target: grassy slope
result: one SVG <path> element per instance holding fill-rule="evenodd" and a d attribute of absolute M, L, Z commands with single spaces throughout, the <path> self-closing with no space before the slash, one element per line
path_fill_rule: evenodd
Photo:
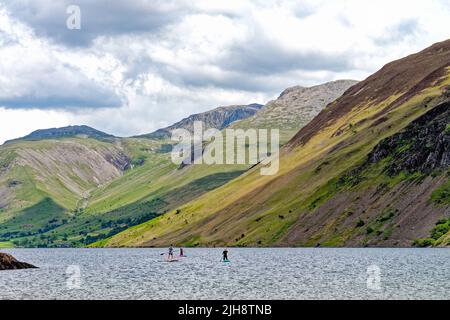
<path fill-rule="evenodd" d="M 106 246 L 160 246 L 174 243 L 186 245 L 273 245 L 285 241 L 284 237 L 288 231 L 297 222 L 300 215 L 312 211 L 334 193 L 327 190 L 328 183 L 362 162 L 375 145 L 381 140 L 396 133 L 430 109 L 433 104 L 430 100 L 440 96 L 444 87 L 450 84 L 450 80 L 447 76 L 444 81 L 421 91 L 389 112 L 387 116 L 379 113 L 404 93 L 399 92 L 381 101 L 366 101 L 315 133 L 305 144 L 292 150 L 284 150 L 281 157 L 280 172 L 274 177 L 260 177 L 257 168 L 221 187 L 169 213 L 119 234 L 99 244 Z M 333 223 L 327 223 L 322 231 L 329 234 L 333 233 Z"/>
<path fill-rule="evenodd" d="M 151 209 L 157 209 L 158 215 L 182 205 L 201 195 L 218 187 L 238 176 L 249 169 L 250 165 L 192 165 L 180 170 L 167 162 L 169 154 L 164 158 L 148 159 L 148 164 L 125 175 L 93 193 L 85 212 L 90 213 L 106 213 L 111 210 L 126 207 L 133 203 L 148 201 L 154 201 L 165 202 L 162 206 L 151 206 Z M 309 115 L 304 115 L 299 122 L 294 116 L 281 129 L 281 144 L 286 144 L 304 124 Z M 231 128 L 247 129 L 252 127 L 245 119 L 232 124 Z M 171 144 L 170 140 L 155 140 L 160 144 Z M 269 123 L 265 123 L 269 128 L 274 126 Z M 136 139 L 130 139 L 136 143 Z"/>
<path fill-rule="evenodd" d="M 8 242 L 0 242 L 0 248 L 14 248 L 14 245 L 12 243 Z"/>
<path fill-rule="evenodd" d="M 104 165 L 104 163 L 91 163 L 76 158 L 79 154 L 91 158 L 85 160 L 105 160 L 100 156 L 107 153 L 116 154 L 121 151 L 109 143 L 95 140 L 74 138 L 61 140 L 49 140 L 29 142 L 21 142 L 2 147 L 2 153 L 14 153 L 15 164 L 5 177 L 13 181 L 17 176 L 19 182 L 28 181 L 24 186 L 20 185 L 16 193 L 20 197 L 26 199 L 34 199 L 33 193 L 44 193 L 50 196 L 60 205 L 70 210 L 76 207 L 81 195 L 85 192 L 95 187 L 103 181 L 98 181 L 98 174 L 101 170 L 96 171 L 96 166 Z M 108 172 L 109 176 L 105 177 L 105 180 L 119 176 L 119 172 Z M 74 152 L 73 157 L 66 155 L 70 152 Z"/>
<path fill-rule="evenodd" d="M 249 165 L 217 165 L 213 166 L 199 165 L 185 167 L 181 170 L 170 161 L 170 140 L 159 139 L 155 140 L 137 138 L 104 140 L 72 138 L 61 138 L 56 140 L 18 141 L 0 148 L 0 168 L 8 168 L 7 173 L 0 175 L 0 194 L 4 197 L 0 204 L 0 239 L 11 240 L 19 246 L 79 246 L 114 234 L 128 227 L 153 218 L 188 202 L 230 181 L 249 169 Z M 88 158 L 89 150 L 104 157 L 106 153 L 123 153 L 129 157 L 131 168 L 123 172 L 119 172 L 101 181 L 94 179 L 98 175 L 92 167 L 105 167 L 104 159 L 95 158 L 93 163 L 78 161 L 66 161 L 65 154 L 71 151 L 74 157 Z M 290 116 L 283 124 L 281 131 L 281 142 L 285 143 L 310 119 L 310 115 L 299 113 L 299 119 Z M 253 125 L 243 122 L 237 127 L 247 129 Z M 17 185 L 9 187 L 10 181 L 17 181 Z M 275 124 L 263 123 L 270 128 Z M 17 161 L 14 166 L 8 167 L 13 161 Z"/>
<path fill-rule="evenodd" d="M 0 206 L 0 238 L 9 239 L 22 246 L 42 246 L 65 245 L 77 246 L 100 237 L 116 233 L 131 225 L 150 219 L 221 185 L 243 172 L 249 166 L 192 166 L 180 170 L 171 161 L 166 146 L 170 141 L 158 141 L 146 139 L 116 139 L 113 144 L 92 139 L 65 138 L 67 139 L 21 142 L 1 147 L 0 152 L 1 166 L 8 169 L 0 176 L 0 183 L 7 191 L 8 199 L 5 199 L 5 206 Z M 100 182 L 95 179 L 88 179 L 97 175 L 87 163 L 66 163 L 59 157 L 68 151 L 60 146 L 69 144 L 82 145 L 93 151 L 115 150 L 125 153 L 130 159 L 132 167 L 108 181 Z M 50 164 L 46 157 L 39 157 L 45 154 L 50 155 Z M 31 162 L 30 155 L 34 156 L 37 160 Z M 55 148 L 64 149 L 56 153 Z"/>
<path fill-rule="evenodd" d="M 158 199 L 170 194 L 170 198 L 175 199 L 164 209 L 173 209 L 186 203 L 207 191 L 210 191 L 235 178 L 250 168 L 249 165 L 192 165 L 180 170 L 174 170 L 174 166 L 159 168 L 155 177 L 138 173 L 133 173 L 134 178 L 130 178 L 127 174 L 102 190 L 99 190 L 95 193 L 88 211 L 105 211 L 105 206 L 111 206 L 111 198 L 123 205 L 131 201 L 141 201 L 145 198 L 154 199 Z M 302 125 L 292 122 L 288 129 L 282 128 L 280 131 L 280 142 L 283 146 L 290 140 Z M 202 191 L 189 196 L 192 192 L 191 187 L 197 185 L 200 180 L 200 184 L 213 182 L 211 187 L 205 186 Z M 245 130 L 251 128 L 251 125 L 244 120 L 237 122 L 230 127 Z M 182 196 L 184 186 L 189 186 L 187 195 Z M 221 183 L 214 183 L 218 174 L 221 179 Z M 289 128 L 299 125 L 296 130 Z M 127 192 L 124 190 L 134 190 Z M 106 242 L 103 240 L 98 243 Z M 273 126 L 268 125 L 269 128 Z"/>
<path fill-rule="evenodd" d="M 23 141 L 3 146 L 0 150 L 0 158 L 3 164 L 3 170 L 0 176 L 0 189 L 9 197 L 0 211 L 0 233 L 2 238 L 6 239 L 33 235 L 45 233 L 70 219 L 80 202 L 87 193 L 101 183 L 120 175 L 120 171 L 111 164 L 105 165 L 104 154 L 115 156 L 121 151 L 111 144 L 90 139 L 68 138 L 70 139 L 37 141 Z"/>
<path fill-rule="evenodd" d="M 450 220 L 447 213 L 446 217 L 439 219 L 433 227 L 429 232 L 429 236 L 425 238 L 419 238 L 414 240 L 414 245 L 421 247 L 436 246 L 441 247 L 446 246 L 450 246 Z M 450 169 L 442 175 L 445 175 L 446 181 L 433 191 L 431 195 L 431 201 L 434 205 L 443 210 L 450 208 Z"/>
<path fill-rule="evenodd" d="M 133 169 L 128 171 L 122 176 L 108 184 L 97 189 L 90 195 L 88 208 L 85 211 L 93 213 L 103 213 L 140 200 L 150 193 L 150 190 L 156 187 L 156 181 L 165 175 L 173 171 L 176 167 L 170 160 L 170 153 L 160 153 L 161 142 L 145 139 L 124 139 L 123 144 L 128 153 L 133 154 L 135 159 L 144 161 L 143 165 L 136 165 Z"/>
<path fill-rule="evenodd" d="M 378 151 L 375 163 L 367 162 L 331 180 L 318 189 L 308 201 L 308 206 L 287 235 L 283 236 L 283 242 L 312 246 L 318 243 L 325 246 L 411 246 L 417 236 L 428 235 L 430 230 L 438 220 L 450 214 L 450 208 L 445 190 L 449 180 L 447 170 L 435 169 L 430 173 L 417 169 L 411 170 L 411 165 L 423 165 L 415 160 L 419 154 L 417 152 L 419 143 L 424 153 L 427 149 L 432 150 L 433 146 L 417 142 L 419 135 L 424 139 L 424 132 L 428 131 L 428 139 L 434 139 L 426 125 L 420 127 L 416 124 L 408 126 L 408 133 L 414 137 L 410 140 L 405 140 L 403 135 L 397 135 L 382 143 L 382 154 Z M 387 173 L 393 168 L 403 168 L 398 173 Z M 434 233 L 433 237 L 437 240 L 445 233 Z M 426 107 L 426 114 L 430 115 L 431 107 Z M 448 104 L 443 104 L 437 110 L 443 110 Z M 442 232 L 447 226 L 438 226 Z M 384 153 L 384 158 L 378 158 Z M 421 156 L 429 156 L 425 153 Z"/>

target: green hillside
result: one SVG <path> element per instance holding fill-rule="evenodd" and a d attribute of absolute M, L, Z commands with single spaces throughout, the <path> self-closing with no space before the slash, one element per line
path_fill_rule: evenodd
<path fill-rule="evenodd" d="M 182 167 L 172 164 L 170 152 L 174 143 L 165 136 L 154 138 L 150 137 L 118 138 L 85 126 L 74 126 L 65 128 L 39 130 L 25 137 L 11 141 L 0 147 L 0 242 L 22 247 L 84 246 L 110 237 L 128 228 L 160 216 L 229 182 L 248 170 L 251 165 L 190 165 Z M 285 142 L 294 135 L 306 121 L 310 121 L 327 104 L 356 82 L 344 81 L 313 88 L 295 88 L 280 97 L 280 106 L 293 96 L 310 97 L 314 103 L 307 105 L 298 100 L 295 105 L 298 115 L 288 117 L 281 129 L 282 135 L 286 137 Z M 208 126 L 218 122 L 222 126 L 228 126 L 243 118 L 252 116 L 255 122 L 268 121 L 267 114 L 273 116 L 280 112 L 268 105 L 260 118 L 255 113 L 262 106 L 250 105 L 219 108 L 181 121 L 173 126 L 190 128 L 195 117 L 206 118 Z"/>
<path fill-rule="evenodd" d="M 449 104 L 450 96 L 450 41 L 444 41 L 421 52 L 389 64 L 367 79 L 348 90 L 343 96 L 332 103 L 297 134 L 281 151 L 280 172 L 274 176 L 260 176 L 258 167 L 224 185 L 172 211 L 96 244 L 100 246 L 165 246 L 171 243 L 186 246 L 377 246 L 446 245 L 450 207 L 448 201 L 448 169 L 450 162 L 448 147 Z M 437 159 L 431 171 L 419 165 L 426 159 Z M 417 159 L 417 163 L 411 165 L 410 158 Z M 436 128 L 432 134 L 428 126 Z"/>
<path fill-rule="evenodd" d="M 2 195 L 2 208 L 0 212 L 0 239 L 21 246 L 80 246 L 114 234 L 130 226 L 141 223 L 219 186 L 241 174 L 247 167 L 238 167 L 219 166 L 202 168 L 194 167 L 181 170 L 171 162 L 169 152 L 163 147 L 171 141 L 158 141 L 146 139 L 116 139 L 112 142 L 108 142 L 84 138 L 67 138 L 55 140 L 23 141 L 8 144 L 0 148 L 0 157 L 2 161 L 2 172 L 0 176 L 0 191 Z"/>
<path fill-rule="evenodd" d="M 21 238 L 41 236 L 70 221 L 74 216 L 83 199 L 89 195 L 91 191 L 101 185 L 121 176 L 130 161 L 129 157 L 119 148 L 113 144 L 93 139 L 73 138 L 69 138 L 62 140 L 23 141 L 7 144 L 0 148 L 1 169 L 0 176 L 0 192 L 3 196 L 0 213 L 0 238 L 17 243 Z"/>

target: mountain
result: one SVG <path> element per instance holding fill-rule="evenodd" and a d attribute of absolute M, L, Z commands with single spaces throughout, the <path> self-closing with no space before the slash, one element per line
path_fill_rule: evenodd
<path fill-rule="evenodd" d="M 5 144 L 11 143 L 19 141 L 32 141 L 48 139 L 55 139 L 73 137 L 82 137 L 98 139 L 107 139 L 114 138 L 114 136 L 97 130 L 87 126 L 83 125 L 81 126 L 70 126 L 59 128 L 37 130 L 24 137 L 12 140 L 6 141 Z"/>
<path fill-rule="evenodd" d="M 156 140 L 145 137 L 123 138 L 114 137 L 84 126 L 57 129 L 41 130 L 26 137 L 0 146 L 0 246 L 46 247 L 73 246 L 83 246 L 112 236 L 124 230 L 169 212 L 223 185 L 246 172 L 251 165 L 195 165 L 182 168 L 172 163 L 170 151 L 174 142 L 163 135 Z M 206 120 L 206 126 L 217 125 L 222 128 L 244 114 L 252 115 L 261 107 L 257 105 L 242 107 L 234 107 L 216 110 L 208 116 L 195 118 L 176 124 L 168 128 L 183 127 L 187 129 L 194 119 Z M 300 103 L 297 118 L 310 117 L 310 113 L 304 115 Z M 289 121 L 300 124 L 295 118 Z M 326 104 L 322 103 L 318 108 L 324 108 Z M 325 102 L 329 95 L 323 95 Z"/>
<path fill-rule="evenodd" d="M 251 129 L 278 129 L 280 136 L 280 144 L 283 145 L 289 141 L 297 132 L 301 128 L 311 121 L 324 107 L 342 95 L 345 91 L 358 82 L 354 80 L 339 80 L 310 87 L 295 86 L 284 90 L 277 99 L 269 102 L 263 106 L 259 106 L 261 109 L 252 116 L 235 121 L 221 129 L 225 128 L 246 130 Z M 185 126 L 192 131 L 192 122 L 189 126 Z M 191 155 L 191 162 L 195 158 Z M 207 129 L 210 126 L 206 125 Z"/>
<path fill-rule="evenodd" d="M 282 92 L 278 99 L 270 102 L 252 117 L 234 123 L 229 127 L 236 128 L 280 128 L 282 141 L 286 142 L 296 134 L 298 130 L 307 124 L 322 111 L 324 107 L 338 98 L 348 89 L 357 83 L 357 81 L 351 80 L 340 80 L 309 87 L 296 86 L 289 88 Z"/>
<path fill-rule="evenodd" d="M 275 176 L 261 176 L 258 166 L 226 184 L 191 201 L 165 214 L 96 244 L 100 246 L 163 246 L 169 244 L 188 246 L 355 246 L 448 246 L 450 237 L 450 174 L 448 158 L 450 125 L 449 113 L 450 89 L 450 40 L 436 44 L 420 52 L 390 63 L 365 80 L 353 86 L 323 110 L 307 125 L 298 132 L 280 152 L 280 170 Z"/>
<path fill-rule="evenodd" d="M 90 191 L 119 177 L 128 169 L 131 159 L 121 148 L 110 143 L 87 138 L 66 138 L 62 140 L 19 141 L 1 146 L 0 152 L 0 237 L 7 241 L 13 236 L 41 234 L 45 229 L 50 229 L 72 218 L 75 209 L 80 206 L 83 199 L 88 195 Z"/>
<path fill-rule="evenodd" d="M 171 137 L 171 131 L 178 129 L 185 129 L 193 132 L 193 128 L 194 122 L 199 121 L 203 122 L 205 129 L 216 128 L 214 129 L 222 130 L 227 127 L 232 123 L 236 121 L 250 117 L 256 114 L 263 106 L 259 104 L 252 104 L 248 105 L 232 106 L 221 107 L 202 113 L 192 115 L 168 127 L 161 129 L 149 134 L 140 136 L 141 137 L 156 139 L 167 139 Z"/>

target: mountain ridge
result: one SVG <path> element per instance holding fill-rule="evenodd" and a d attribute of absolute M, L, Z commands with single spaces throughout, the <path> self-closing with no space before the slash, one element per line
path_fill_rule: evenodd
<path fill-rule="evenodd" d="M 393 177 L 383 171 L 384 160 L 374 164 L 364 171 L 363 180 L 356 184 L 347 178 L 347 174 L 364 163 L 369 155 L 383 141 L 405 130 L 418 119 L 448 101 L 450 84 L 450 39 L 415 54 L 388 64 L 365 80 L 353 86 L 298 132 L 280 153 L 280 170 L 276 176 L 260 176 L 256 167 L 228 183 L 170 212 L 114 236 L 98 244 L 100 246 L 163 246 L 170 243 L 189 246 L 349 246 L 353 247 L 376 246 L 412 246 L 420 238 L 425 238 L 430 233 L 446 237 L 448 223 L 441 219 L 450 217 L 449 178 L 446 170 L 423 174 L 417 171 L 409 172 L 402 171 Z M 407 137 L 406 146 L 414 141 L 414 135 Z M 433 198 L 438 199 L 444 205 L 432 204 Z M 433 231 L 439 221 L 439 233 Z M 400 148 L 399 152 L 408 152 Z M 415 207 L 419 210 L 409 210 Z"/>
<path fill-rule="evenodd" d="M 289 144 L 293 147 L 305 143 L 309 138 L 311 134 L 311 129 L 317 130 L 321 127 L 349 112 L 353 108 L 358 108 L 362 106 L 369 107 L 393 97 L 395 97 L 374 116 L 378 117 L 382 114 L 389 112 L 390 108 L 397 106 L 401 103 L 405 102 L 423 89 L 432 84 L 433 81 L 437 81 L 448 73 L 449 64 L 448 59 L 450 40 L 446 40 L 435 44 L 419 52 L 391 62 L 382 67 L 379 71 L 350 88 L 348 92 L 323 111 L 306 127 L 301 130 L 293 139 Z M 404 65 L 414 65 L 414 68 L 405 68 Z"/>
<path fill-rule="evenodd" d="M 68 126 L 56 128 L 38 129 L 23 137 L 5 141 L 5 145 L 20 141 L 35 141 L 49 139 L 53 139 L 73 137 L 82 136 L 97 139 L 111 139 L 116 137 L 106 133 L 93 128 L 86 125 L 71 125 Z"/>
<path fill-rule="evenodd" d="M 231 125 L 231 128 L 257 128 L 261 129 L 274 128 L 279 128 L 282 133 L 281 140 L 286 142 L 299 131 L 297 130 L 309 123 L 324 107 L 338 98 L 347 90 L 359 82 L 355 80 L 337 80 L 309 87 L 297 86 L 291 87 L 284 90 L 277 99 L 268 102 L 258 113 L 251 117 L 236 122 Z"/>
<path fill-rule="evenodd" d="M 162 215 L 169 211 L 222 186 L 246 172 L 252 166 L 240 165 L 193 166 L 180 169 L 171 162 L 170 151 L 174 142 L 167 138 L 151 139 L 143 137 L 120 138 L 105 134 L 90 136 L 84 130 L 74 130 L 70 127 L 40 131 L 30 139 L 18 140 L 0 147 L 0 245 L 12 245 L 20 247 L 38 247 L 83 246 L 114 235 L 126 229 Z M 312 115 L 301 108 L 303 102 L 299 100 L 297 113 L 288 119 L 291 127 L 298 129 L 307 121 L 311 120 Z M 341 87 L 331 93 L 319 91 L 317 110 L 324 108 L 327 102 L 340 94 Z M 233 127 L 235 117 L 217 117 L 223 127 Z M 255 115 L 261 108 L 260 104 L 245 108 Z M 293 135 L 291 130 L 284 142 Z"/>
<path fill-rule="evenodd" d="M 193 132 L 193 124 L 195 121 L 199 121 L 203 122 L 205 130 L 212 128 L 223 130 L 231 124 L 236 121 L 247 118 L 257 113 L 264 105 L 254 103 L 247 105 L 237 105 L 217 107 L 217 108 L 201 113 L 191 115 L 165 128 L 159 129 L 149 134 L 140 135 L 134 137 L 139 138 L 168 139 L 171 135 L 171 131 L 180 128 Z"/>

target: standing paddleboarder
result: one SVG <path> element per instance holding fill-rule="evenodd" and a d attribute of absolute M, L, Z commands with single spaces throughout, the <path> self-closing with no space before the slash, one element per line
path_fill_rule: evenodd
<path fill-rule="evenodd" d="M 224 262 L 229 261 L 228 256 L 228 251 L 226 247 L 222 254 L 223 256 L 223 260 Z"/>
<path fill-rule="evenodd" d="M 174 248 L 173 250 L 173 245 L 171 245 L 168 250 L 168 260 L 172 260 L 173 258 L 173 254 Z"/>

